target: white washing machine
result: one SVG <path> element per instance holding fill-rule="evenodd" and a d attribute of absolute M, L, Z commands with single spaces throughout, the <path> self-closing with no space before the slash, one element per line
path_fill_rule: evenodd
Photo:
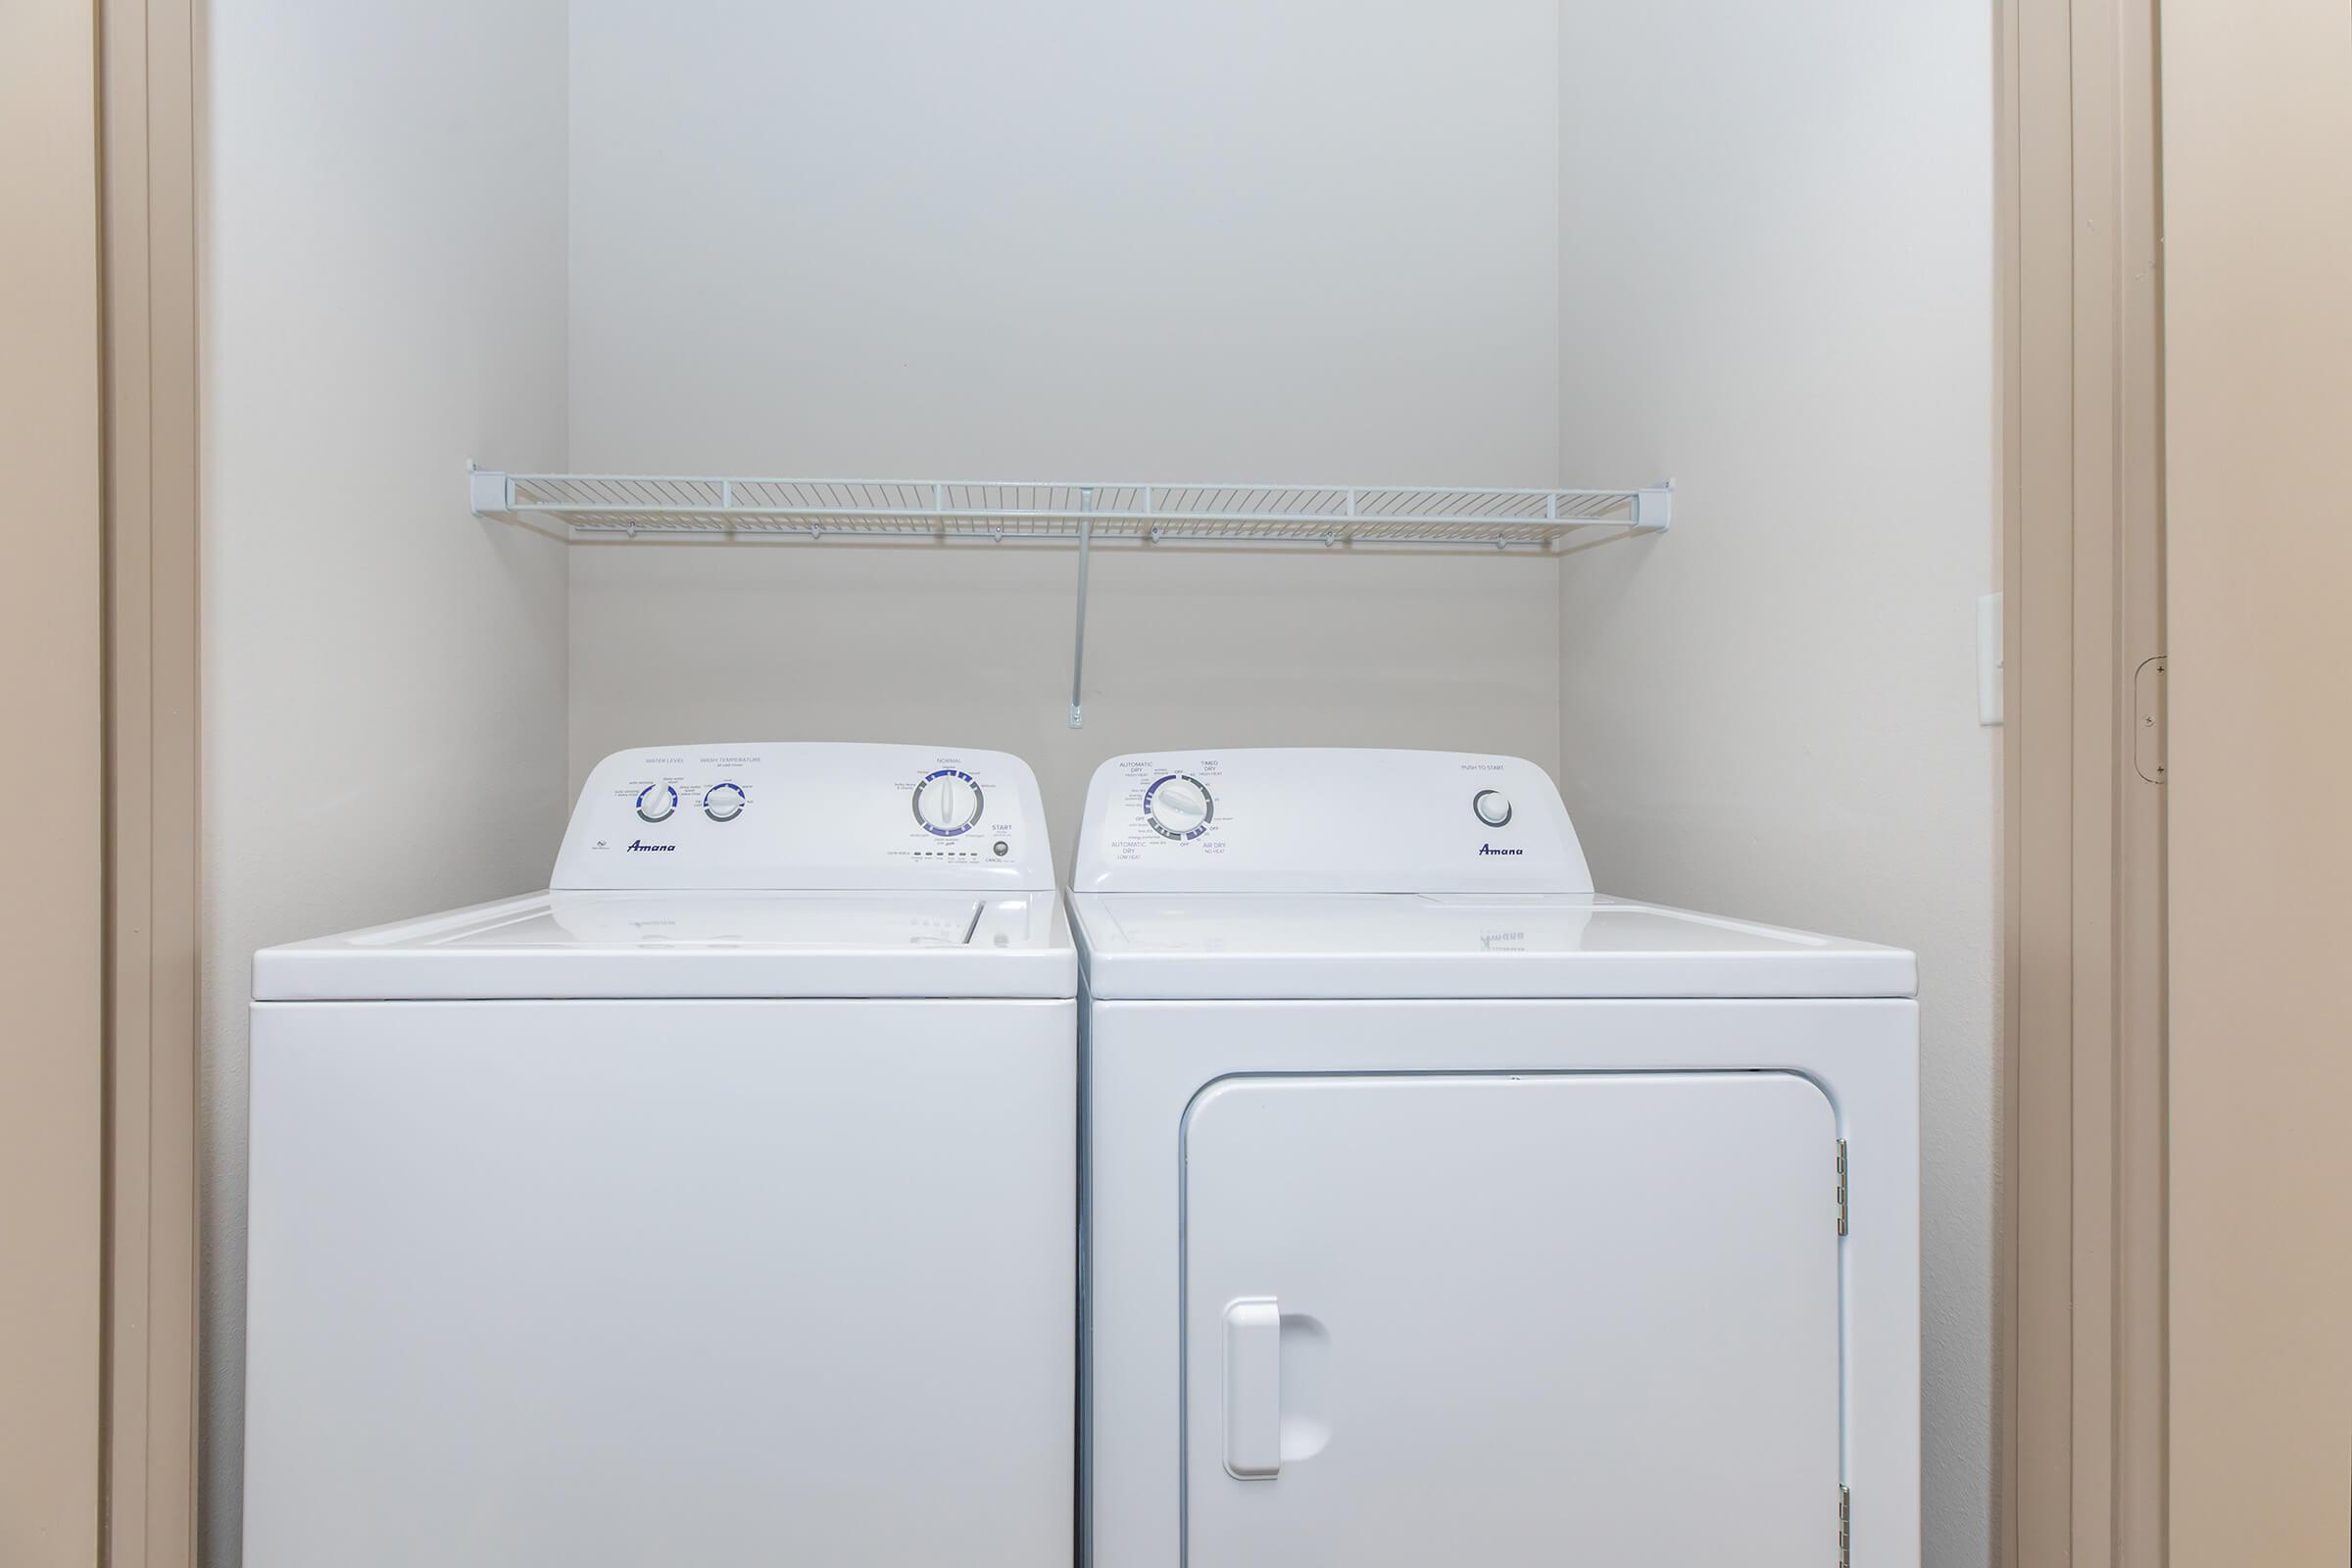
<path fill-rule="evenodd" d="M 1072 907 L 1082 965 L 1086 1237 L 1084 1540 L 1099 1568 L 1350 1568 L 1599 1564 L 1663 1568 L 1915 1568 L 1920 1556 L 1919 1264 L 1915 962 L 1894 950 L 1598 897 L 1556 788 L 1520 759 L 1434 753 L 1265 750 L 1122 756 L 1095 774 L 1075 858 Z"/>
<path fill-rule="evenodd" d="M 559 1568 L 683 1563 L 1020 1565 L 1068 1561 L 1073 1518 L 1076 1159 L 1075 964 L 1031 769 L 1004 754 L 872 745 L 707 745 L 619 754 L 596 767 L 580 797 L 547 892 L 257 955 L 253 1010 L 244 1564 L 249 1568 Z"/>

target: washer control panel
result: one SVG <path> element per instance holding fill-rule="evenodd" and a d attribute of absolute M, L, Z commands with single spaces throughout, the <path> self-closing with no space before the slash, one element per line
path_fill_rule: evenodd
<path fill-rule="evenodd" d="M 1217 752 L 1133 754 L 1104 762 L 1094 776 L 1076 850 L 1074 891 L 1476 892 L 1493 891 L 1590 893 L 1591 873 L 1557 789 L 1541 767 L 1522 759 L 1469 754 L 1334 749 L 1241 749 Z"/>
<path fill-rule="evenodd" d="M 1021 760 L 997 752 L 850 743 L 696 744 L 617 753 L 596 765 L 579 797 L 550 883 L 556 889 L 641 888 L 870 889 L 956 888 L 1043 891 L 1054 884 L 1035 775 Z"/>

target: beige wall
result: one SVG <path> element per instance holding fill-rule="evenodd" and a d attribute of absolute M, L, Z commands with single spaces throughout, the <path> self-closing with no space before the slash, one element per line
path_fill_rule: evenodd
<path fill-rule="evenodd" d="M 1335 0 L 1143 9 L 1024 0 L 1004 6 L 774 7 L 739 0 L 678 12 L 577 0 L 571 48 L 571 458 L 583 469 L 1547 484 L 1556 472 L 1556 0 L 1372 9 Z M 573 551 L 571 762 L 574 779 L 609 749 L 693 735 L 933 737 L 1007 747 L 1032 759 L 1065 841 L 1094 763 L 1121 748 L 1283 741 L 1445 746 L 1556 756 L 1556 564 L 1548 560 L 1103 553 L 1093 613 L 1087 729 L 1065 728 L 1073 563 L 1066 550 L 846 550 L 834 545 Z M 749 73 L 762 92 L 711 91 L 711 82 Z"/>
<path fill-rule="evenodd" d="M 2341 1568 L 2352 1551 L 2352 1014 L 2344 987 L 2352 845 L 2343 810 L 2352 741 L 2348 740 L 2344 598 L 2352 579 L 2352 10 L 2340 0 L 2250 7 L 2228 0 L 2164 0 L 2169 685 L 2171 1169 L 2171 1562 L 2178 1568 L 2235 1561 L 2272 1568 Z"/>
<path fill-rule="evenodd" d="M 456 0 L 374 8 L 209 0 L 202 262 L 206 922 L 205 1561 L 215 1568 L 238 1562 L 244 1267 L 245 1019 L 250 955 L 256 947 L 466 903 L 543 883 L 564 813 L 564 569 L 562 547 L 519 529 L 486 526 L 465 510 L 464 461 L 485 453 L 516 466 L 561 465 L 564 454 L 564 5 L 558 0 L 482 7 Z"/>
<path fill-rule="evenodd" d="M 1996 1022 L 1996 730 L 1979 727 L 1975 688 L 1976 598 L 1996 588 L 1992 25 L 1989 6 L 1787 7 L 1722 0 L 1567 6 L 1562 34 L 1562 455 L 1571 484 L 1626 468 L 1678 479 L 1672 533 L 1570 559 L 1562 567 L 1562 781 L 1601 884 L 1609 890 L 1902 945 L 1919 953 L 1923 1015 L 1926 1560 L 1936 1568 L 1977 1568 L 1990 1559 Z"/>
<path fill-rule="evenodd" d="M 0 10 L 0 475 L 6 475 L 7 568 L 0 572 L 0 732 L 18 792 L 0 927 L 0 1562 L 12 1568 L 88 1568 L 98 1553 L 101 1037 L 100 439 L 94 12 L 86 0 L 13 0 Z"/>

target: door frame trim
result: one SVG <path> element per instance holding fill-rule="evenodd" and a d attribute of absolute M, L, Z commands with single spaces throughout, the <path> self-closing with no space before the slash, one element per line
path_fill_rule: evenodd
<path fill-rule="evenodd" d="M 197 276 L 199 16 L 195 0 L 98 0 L 106 546 L 106 1301 L 102 1469 L 106 1562 L 119 1568 L 194 1568 L 198 1544 L 198 1043 L 200 779 Z"/>
<path fill-rule="evenodd" d="M 2352 1013 L 2339 979 L 2352 929 L 2343 899 L 2352 864 L 2341 801 L 2352 750 L 2344 722 L 2342 587 L 2352 574 L 2346 493 L 2352 486 L 2352 298 L 2345 293 L 2343 258 L 2352 238 L 2352 11 L 2345 0 L 2252 6 L 2232 0 L 2161 0 L 2168 265 L 2166 480 L 2177 530 L 2168 542 L 2175 739 L 2167 874 L 2178 893 L 2169 934 L 2171 1007 L 2167 1321 L 2169 1553 L 2181 1568 L 2235 1561 L 2279 1568 L 2343 1568 L 2352 1553 L 2352 1157 L 2342 1125 L 2352 1087 Z"/>
<path fill-rule="evenodd" d="M 2139 775 L 2135 673 L 2163 652 L 2162 336 L 2155 0 L 2000 0 L 1999 198 L 2003 372 L 2004 809 L 2004 1050 L 1996 1491 L 1998 1559 L 2014 1568 L 2125 1563 L 2162 1568 L 2165 1525 L 2165 1142 L 2164 788 Z"/>
<path fill-rule="evenodd" d="M 9 568 L 0 583 L 0 720 L 14 737 L 20 800 L 10 835 L 8 910 L 0 915 L 0 986 L 8 997 L 0 1036 L 0 1556 L 14 1568 L 85 1568 L 103 1550 L 103 1491 L 95 1460 L 101 1438 L 105 1076 L 101 1052 L 104 977 L 103 722 L 101 282 L 94 0 L 16 0 L 0 12 L 0 468 L 7 475 Z"/>

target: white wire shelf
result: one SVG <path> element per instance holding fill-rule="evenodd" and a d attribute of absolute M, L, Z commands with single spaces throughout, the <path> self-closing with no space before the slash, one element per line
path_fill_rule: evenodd
<path fill-rule="evenodd" d="M 1671 523 L 1671 485 L 1606 490 L 1202 484 L 859 480 L 590 474 L 521 474 L 475 468 L 468 473 L 471 508 L 477 514 L 538 520 L 562 526 L 574 538 L 777 535 L 957 539 L 1042 539 L 1527 547 L 1544 550 L 1591 529 L 1654 534 Z"/>
<path fill-rule="evenodd" d="M 1662 532 L 1671 523 L 1671 484 L 1618 490 L 814 479 L 514 473 L 468 467 L 471 511 L 562 527 L 574 539 L 799 536 L 910 540 L 1072 540 L 1077 545 L 1074 650 L 1068 723 L 1082 728 L 1090 547 L 1109 541 L 1523 548 L 1544 553 L 1590 529 L 1608 530 L 1607 536 Z"/>

